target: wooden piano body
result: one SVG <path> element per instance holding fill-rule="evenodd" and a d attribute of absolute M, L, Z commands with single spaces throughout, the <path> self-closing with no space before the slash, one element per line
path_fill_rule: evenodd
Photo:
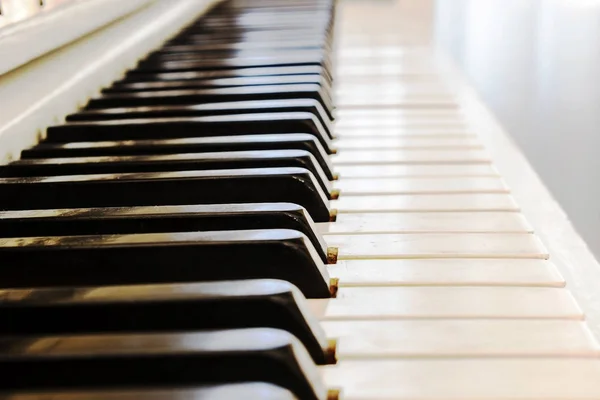
<path fill-rule="evenodd" d="M 435 51 L 428 31 L 429 1 L 339 1 L 336 10 L 333 91 L 336 105 L 335 138 L 331 143 L 337 152 L 326 157 L 337 179 L 321 183 L 330 193 L 331 223 L 315 217 L 314 230 L 326 245 L 326 272 L 333 297 L 304 300 L 308 312 L 335 348 L 335 364 L 312 366 L 315 385 L 323 385 L 322 397 L 364 400 L 600 399 L 600 354 L 597 340 L 600 320 L 597 304 L 600 267 L 534 171 L 450 61 Z M 77 111 L 153 51 L 220 2 L 210 0 L 73 1 L 0 30 L 0 159 L 4 165 L 19 160 L 21 152 L 46 138 L 46 127 L 63 124 L 66 116 Z M 7 391 L 6 399 L 71 398 L 224 398 L 251 392 L 259 398 L 288 398 L 290 392 L 258 387 L 202 392 L 190 384 L 179 387 L 155 387 L 150 382 L 135 385 L 58 388 Z M 143 239 L 163 243 L 189 240 L 185 233 L 167 233 Z M 2 284 L 1 302 L 28 297 L 28 290 L 16 291 Z M 23 353 L 52 352 L 52 345 L 42 341 L 31 342 Z M 139 342 L 155 350 L 162 342 L 147 337 Z M 190 332 L 181 342 L 212 340 Z M 8 211 L 0 215 L 0 224 L 15 216 Z M 6 253 L 12 263 L 28 257 Z M 175 211 L 202 214 L 194 207 Z M 8 357 L 0 353 L 0 370 L 9 371 L 1 363 Z M 0 239 L 0 244 L 7 247 L 11 239 Z M 119 346 L 107 339 L 103 346 Z"/>

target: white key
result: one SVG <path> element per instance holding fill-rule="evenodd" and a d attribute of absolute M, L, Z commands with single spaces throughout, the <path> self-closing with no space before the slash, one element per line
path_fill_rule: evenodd
<path fill-rule="evenodd" d="M 465 129 L 449 128 L 424 127 L 396 128 L 380 128 L 376 129 L 359 127 L 355 128 L 335 129 L 334 131 L 336 136 L 340 138 L 348 138 L 353 137 L 373 140 L 374 141 L 380 138 L 395 137 L 452 137 L 477 136 Z"/>
<path fill-rule="evenodd" d="M 548 259 L 548 253 L 538 238 L 532 234 L 513 234 L 495 233 L 479 234 L 467 233 L 455 234 L 438 233 L 434 234 L 374 234 L 352 235 L 326 235 L 324 238 L 329 247 L 335 247 L 339 248 L 338 259 L 342 260 L 346 259 L 403 258 L 523 258 Z"/>
<path fill-rule="evenodd" d="M 353 84 L 333 88 L 335 99 L 343 102 L 347 99 L 354 100 L 362 96 L 366 99 L 381 98 L 387 98 L 395 100 L 403 99 L 440 98 L 451 98 L 452 94 L 438 86 L 432 85 L 418 87 L 406 85 L 400 86 L 369 85 Z"/>
<path fill-rule="evenodd" d="M 584 316 L 569 291 L 563 288 L 517 287 L 465 287 L 432 286 L 428 287 L 341 287 L 335 299 L 311 299 L 307 303 L 319 320 L 349 320 L 454 318 L 471 319 L 478 318 L 501 319 L 511 318 L 516 319 L 566 319 L 583 320 Z"/>
<path fill-rule="evenodd" d="M 509 191 L 506 185 L 502 179 L 497 177 L 444 177 L 442 178 L 387 178 L 339 180 L 333 182 L 333 188 L 341 191 L 340 197 L 352 196 L 373 195 L 408 194 L 456 194 L 479 193 L 508 193 Z"/>
<path fill-rule="evenodd" d="M 346 360 L 334 365 L 321 368 L 326 385 L 331 388 L 343 388 L 343 400 L 525 400 L 595 400 L 600 398 L 600 360 L 587 358 L 566 359 L 562 358 L 510 358 L 502 359 L 360 360 Z"/>
<path fill-rule="evenodd" d="M 521 214 L 512 212 L 496 213 L 455 213 L 360 213 L 338 214 L 336 221 L 329 223 L 316 223 L 317 232 L 325 235 L 332 234 L 392 233 L 501 233 L 530 233 L 534 231 Z"/>
<path fill-rule="evenodd" d="M 465 117 L 460 110 L 432 109 L 375 109 L 353 110 L 335 109 L 336 116 L 343 120 L 359 120 L 367 118 L 368 119 L 391 118 L 389 117 L 407 119 L 428 119 Z"/>
<path fill-rule="evenodd" d="M 440 164 L 451 163 L 488 163 L 492 161 L 486 151 L 480 149 L 440 150 L 412 150 L 408 150 L 366 151 L 357 150 L 353 151 L 346 150 L 330 156 L 333 165 L 350 165 L 369 164 L 374 165 L 404 163 L 436 163 Z"/>
<path fill-rule="evenodd" d="M 335 123 L 337 129 L 347 128 L 352 129 L 358 127 L 411 127 L 430 126 L 434 127 L 439 126 L 465 126 L 466 120 L 459 114 L 443 116 L 422 117 L 416 116 L 392 115 L 384 115 L 380 116 L 367 114 L 353 117 L 347 116 L 336 118 Z"/>
<path fill-rule="evenodd" d="M 387 320 L 365 321 L 324 321 L 320 324 L 324 329 L 327 337 L 337 339 L 336 354 L 338 360 L 346 360 L 354 358 L 443 357 L 476 357 L 563 356 L 595 357 L 599 355 L 599 347 L 584 322 L 567 320 L 443 320 Z"/>
<path fill-rule="evenodd" d="M 363 178 L 380 178 L 403 177 L 430 177 L 453 176 L 499 176 L 497 172 L 491 164 L 437 164 L 433 165 L 427 164 L 397 164 L 393 165 L 362 165 L 358 166 L 346 165 L 338 165 L 333 169 L 342 179 Z"/>
<path fill-rule="evenodd" d="M 346 137 L 343 132 L 350 131 L 355 131 L 360 130 L 364 132 L 373 132 L 374 135 L 379 136 L 377 130 L 396 131 L 400 134 L 414 130 L 418 131 L 427 130 L 450 131 L 461 131 L 465 132 L 470 131 L 469 127 L 463 121 L 457 120 L 422 121 L 416 120 L 407 122 L 383 121 L 378 122 L 371 120 L 365 120 L 357 122 L 351 121 L 346 123 L 338 122 L 335 123 L 334 129 L 338 137 Z"/>
<path fill-rule="evenodd" d="M 441 94 L 437 95 L 427 95 L 411 94 L 407 95 L 385 94 L 380 94 L 372 92 L 357 92 L 355 93 L 336 97 L 336 106 L 341 108 L 358 107 L 366 106 L 367 107 L 375 107 L 379 106 L 390 107 L 410 107 L 415 105 L 429 107 L 440 107 L 451 108 L 457 106 L 456 100 L 453 96 Z"/>
<path fill-rule="evenodd" d="M 377 260 L 341 260 L 334 264 L 326 265 L 330 277 L 339 278 L 339 287 L 366 286 L 520 286 L 543 287 L 564 287 L 565 282 L 554 264 L 546 260 L 518 259 L 407 259 L 398 260 L 381 259 Z"/>
<path fill-rule="evenodd" d="M 339 213 L 392 212 L 420 212 L 447 211 L 451 212 L 458 211 L 518 211 L 519 209 L 511 195 L 505 194 L 454 194 L 450 195 L 400 195 L 378 196 L 342 196 L 338 199 L 330 202 L 332 208 L 337 209 Z"/>
<path fill-rule="evenodd" d="M 402 137 L 390 138 L 383 138 L 376 140 L 368 139 L 346 138 L 342 137 L 334 142 L 334 146 L 338 151 L 353 150 L 364 150 L 368 149 L 379 150 L 402 149 L 415 149 L 462 148 L 483 148 L 481 143 L 476 137 L 450 138 L 414 137 L 406 138 Z"/>
<path fill-rule="evenodd" d="M 380 117 L 369 115 L 358 118 L 350 118 L 345 116 L 335 120 L 335 125 L 336 129 L 355 129 L 359 127 L 366 128 L 391 128 L 395 127 L 399 128 L 424 127 L 465 127 L 466 121 L 459 115 L 454 115 L 446 117 L 420 118 L 416 117 L 396 116 L 382 116 Z"/>
<path fill-rule="evenodd" d="M 380 119 L 411 120 L 417 120 L 426 121 L 442 119 L 463 119 L 465 115 L 459 110 L 445 110 L 419 109 L 407 110 L 388 108 L 382 108 L 380 109 L 350 110 L 338 109 L 335 110 L 336 117 L 341 121 L 366 121 L 371 120 L 375 121 Z"/>

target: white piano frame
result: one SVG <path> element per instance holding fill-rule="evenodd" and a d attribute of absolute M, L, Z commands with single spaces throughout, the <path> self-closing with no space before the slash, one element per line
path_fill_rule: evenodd
<path fill-rule="evenodd" d="M 175 34 L 182 27 L 193 21 L 218 0 L 84 0 L 56 10 L 46 15 L 41 14 L 0 31 L 0 163 L 6 163 L 17 157 L 22 149 L 37 143 L 44 133 L 45 127 L 61 121 L 67 114 L 76 110 L 101 89 L 120 77 L 142 57 Z"/>

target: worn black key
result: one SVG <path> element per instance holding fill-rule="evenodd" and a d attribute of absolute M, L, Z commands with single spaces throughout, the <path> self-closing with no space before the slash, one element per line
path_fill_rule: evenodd
<path fill-rule="evenodd" d="M 208 103 L 196 105 L 154 106 L 119 108 L 105 108 L 79 111 L 66 117 L 67 122 L 125 119 L 148 118 L 190 117 L 257 113 L 296 112 L 307 112 L 315 115 L 319 120 L 327 132 L 329 137 L 333 137 L 333 129 L 331 121 L 322 106 L 317 100 L 309 99 L 295 99 L 293 100 L 271 100 L 213 103 Z"/>
<path fill-rule="evenodd" d="M 291 229 L 301 232 L 307 236 L 323 261 L 327 261 L 327 245 L 316 231 L 313 220 L 304 208 L 295 204 L 285 203 L 262 203 L 257 204 L 190 205 L 176 206 L 163 206 L 73 209 L 31 210 L 0 212 L 0 237 L 72 236 L 81 235 L 182 232 L 271 229 Z"/>
<path fill-rule="evenodd" d="M 21 159 L 108 156 L 133 155 L 175 154 L 206 152 L 268 150 L 295 149 L 308 151 L 313 155 L 329 179 L 333 179 L 332 167 L 326 152 L 314 136 L 307 134 L 273 134 L 269 135 L 252 135 L 230 136 L 152 140 L 96 142 L 54 143 L 42 143 L 30 149 L 22 150 Z"/>
<path fill-rule="evenodd" d="M 275 202 L 286 202 L 299 204 L 307 209 L 314 220 L 318 222 L 329 222 L 328 198 L 310 171 L 302 168 L 262 168 L 250 169 L 114 174 L 84 175 L 74 175 L 50 177 L 6 178 L 0 179 L 0 210 L 46 209 L 96 207 L 209 204 L 225 204 Z"/>
<path fill-rule="evenodd" d="M 90 100 L 85 109 L 166 105 L 184 105 L 217 102 L 226 102 L 258 100 L 299 99 L 305 98 L 319 101 L 327 113 L 330 119 L 333 119 L 333 105 L 329 95 L 319 84 L 288 84 L 284 85 L 258 86 L 200 89 L 153 91 L 106 94 L 100 97 Z"/>
<path fill-rule="evenodd" d="M 0 335 L 43 335 L 120 332 L 125 333 L 192 331 L 214 329 L 231 329 L 263 327 L 280 329 L 290 332 L 300 340 L 311 355 L 315 364 L 335 363 L 335 348 L 330 346 L 318 320 L 309 312 L 305 297 L 295 286 L 285 281 L 265 279 L 261 280 L 227 281 L 204 283 L 60 288 L 16 289 L 0 290 L 0 317 L 4 323 L 0 325 Z"/>
<path fill-rule="evenodd" d="M 309 152 L 302 150 L 266 150 L 259 151 L 225 152 L 158 155 L 114 156 L 67 158 L 55 158 L 20 160 L 15 161 L 7 165 L 0 165 L 0 177 L 21 177 L 98 174 L 142 172 L 156 172 L 202 170 L 263 168 L 295 167 L 308 169 L 312 173 L 326 195 L 329 196 L 331 191 L 329 180 L 314 157 Z"/>
<path fill-rule="evenodd" d="M 162 139 L 192 137 L 231 136 L 255 134 L 308 133 L 315 136 L 329 154 L 333 153 L 331 138 L 316 116 L 310 113 L 301 112 L 291 113 L 268 113 L 244 114 L 197 117 L 147 118 L 124 120 L 115 120 L 86 122 L 74 122 L 47 128 L 46 142 L 62 143 L 67 142 L 78 142 L 124 140 Z"/>
<path fill-rule="evenodd" d="M 92 389 L 41 391 L 22 391 L 10 393 L 0 393 L 0 397 L 4 400 L 133 400 L 188 400 L 192 399 L 205 400 L 230 400 L 234 399 L 255 400 L 299 400 L 290 391 L 279 386 L 262 382 L 252 382 L 248 383 L 224 384 L 217 385 L 187 386 L 154 389 L 136 388 L 128 388 L 108 390 Z"/>
<path fill-rule="evenodd" d="M 309 239 L 299 231 L 281 229 L 261 230 L 161 233 L 116 235 L 60 236 L 3 239 L 0 243 L 0 256 L 3 261 L 0 267 L 0 285 L 8 288 L 27 287 L 110 285 L 153 283 L 172 283 L 273 278 L 285 280 L 294 284 L 309 298 L 326 298 L 331 296 L 330 282 L 325 265 Z"/>
<path fill-rule="evenodd" d="M 219 330 L 190 333 L 154 334 L 119 334 L 66 336 L 49 336 L 22 338 L 0 338 L 0 388 L 4 390 L 86 388 L 129 388 L 134 387 L 161 388 L 185 385 L 241 383 L 260 381 L 274 384 L 290 390 L 300 399 L 313 400 L 326 400 L 327 392 L 316 366 L 299 340 L 286 331 L 268 328 Z"/>

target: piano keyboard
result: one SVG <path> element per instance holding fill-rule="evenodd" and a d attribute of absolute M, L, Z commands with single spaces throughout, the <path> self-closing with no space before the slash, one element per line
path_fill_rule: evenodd
<path fill-rule="evenodd" d="M 362 27 L 338 26 L 350 9 L 331 0 L 225 0 L 154 52 L 62 124 L 49 127 L 44 141 L 23 151 L 20 159 L 0 167 L 0 320 L 0 391 L 6 399 L 266 399 L 365 400 L 600 399 L 600 348 L 586 325 L 585 316 L 498 172 L 479 135 L 472 131 L 427 48 L 410 44 L 411 26 L 406 27 L 406 44 L 397 48 Z M 376 12 L 381 24 L 393 24 L 384 2 Z"/>

